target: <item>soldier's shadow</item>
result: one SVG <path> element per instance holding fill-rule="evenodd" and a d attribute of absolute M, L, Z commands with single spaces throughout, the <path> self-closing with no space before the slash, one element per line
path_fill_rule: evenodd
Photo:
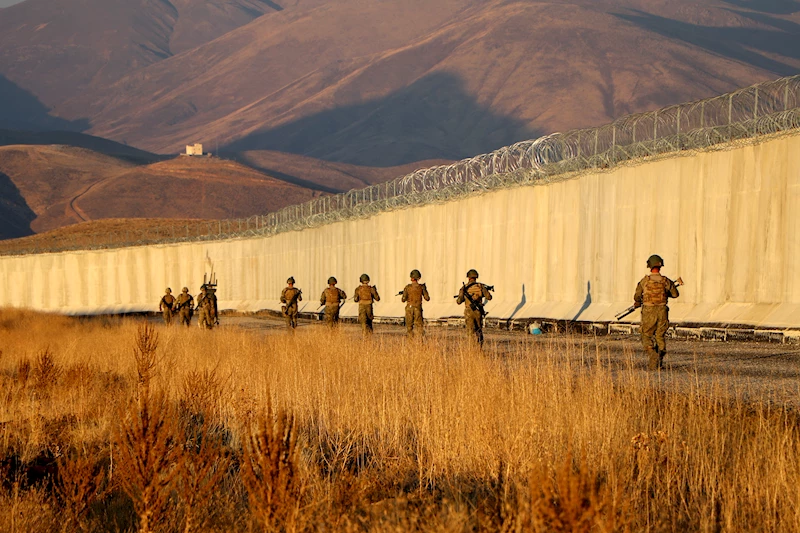
<path fill-rule="evenodd" d="M 573 318 L 572 321 L 576 321 L 582 314 L 592 303 L 591 288 L 591 282 L 587 280 L 587 291 L 586 296 L 584 302 L 582 306 L 577 313 Z"/>
<path fill-rule="evenodd" d="M 527 301 L 526 297 L 525 288 L 525 284 L 522 284 L 521 291 L 522 292 L 521 296 L 521 300 L 509 316 L 508 319 L 509 321 L 513 320 L 518 312 L 525 306 Z"/>

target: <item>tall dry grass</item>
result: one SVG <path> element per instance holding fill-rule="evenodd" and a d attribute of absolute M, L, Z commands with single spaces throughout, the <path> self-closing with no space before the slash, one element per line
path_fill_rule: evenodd
<path fill-rule="evenodd" d="M 309 328 L 292 335 L 267 335 L 230 328 L 204 332 L 181 328 L 143 329 L 140 322 L 121 320 L 81 320 L 0 310 L 0 453 L 6 473 L 0 497 L 0 531 L 387 531 L 800 531 L 800 439 L 797 413 L 771 402 L 746 400 L 723 380 L 688 381 L 676 391 L 632 363 L 612 366 L 601 349 L 586 350 L 580 342 L 529 343 L 523 338 L 497 352 L 485 353 L 432 333 L 425 344 L 377 334 L 370 342 L 348 333 Z M 31 478 L 50 457 L 60 466 L 51 483 Z"/>

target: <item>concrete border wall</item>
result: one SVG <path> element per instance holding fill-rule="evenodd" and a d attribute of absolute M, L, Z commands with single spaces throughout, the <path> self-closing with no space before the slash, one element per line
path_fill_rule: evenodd
<path fill-rule="evenodd" d="M 409 270 L 419 267 L 433 299 L 425 308 L 427 319 L 461 314 L 453 299 L 468 268 L 477 268 L 483 282 L 496 285 L 495 298 L 487 308 L 491 317 L 518 319 L 528 317 L 606 322 L 631 303 L 634 286 L 645 273 L 644 262 L 652 252 L 665 258 L 664 274 L 685 279 L 681 297 L 671 305 L 673 320 L 682 322 L 800 328 L 800 270 L 792 266 L 800 252 L 800 174 L 800 135 L 789 135 L 722 150 L 664 158 L 581 175 L 550 184 L 502 189 L 447 203 L 384 212 L 371 217 L 266 237 L 0 258 L 0 305 L 76 314 L 113 313 L 155 310 L 166 285 L 177 291 L 186 284 L 195 295 L 205 273 L 213 267 L 219 278 L 220 308 L 243 310 L 279 309 L 278 297 L 288 275 L 294 275 L 304 293 L 301 311 L 316 310 L 328 276 L 335 275 L 346 292 L 351 295 L 361 273 L 368 272 L 384 298 L 376 307 L 377 316 L 403 316 L 403 306 L 394 295 L 407 283 Z M 355 315 L 357 305 L 351 302 L 343 308 L 343 315 Z"/>

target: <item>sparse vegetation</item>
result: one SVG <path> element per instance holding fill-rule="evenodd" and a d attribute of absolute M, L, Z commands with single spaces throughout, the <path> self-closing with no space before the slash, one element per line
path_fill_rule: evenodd
<path fill-rule="evenodd" d="M 148 326 L 133 320 L 83 320 L 6 310 L 0 312 L 0 455 L 1 464 L 0 531 L 596 531 L 800 531 L 800 428 L 797 413 L 767 401 L 755 402 L 722 393 L 726 383 L 690 384 L 682 391 L 662 390 L 652 376 L 633 367 L 611 369 L 600 350 L 590 356 L 523 341 L 501 353 L 482 354 L 453 341 L 422 344 L 378 335 L 369 343 L 343 333 L 331 343 L 326 330 L 309 328 L 289 337 L 225 328 L 209 332 Z"/>

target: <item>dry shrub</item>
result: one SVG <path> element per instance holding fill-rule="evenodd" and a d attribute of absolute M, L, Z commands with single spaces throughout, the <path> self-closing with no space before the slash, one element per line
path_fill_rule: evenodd
<path fill-rule="evenodd" d="M 176 411 L 170 408 L 169 402 L 163 391 L 152 391 L 150 383 L 157 361 L 158 336 L 152 326 L 145 324 L 138 328 L 134 353 L 139 387 L 138 402 L 132 402 L 120 416 L 120 422 L 115 431 L 114 438 L 117 455 L 117 478 L 123 489 L 131 498 L 138 518 L 138 525 L 140 533 L 151 533 L 156 524 L 163 521 L 172 488 L 176 477 L 181 471 L 178 441 L 179 430 Z"/>
<path fill-rule="evenodd" d="M 228 473 L 232 463 L 231 456 L 218 433 L 204 433 L 200 439 L 193 439 L 187 442 L 181 459 L 178 480 L 180 496 L 184 509 L 184 533 L 202 529 L 210 514 L 210 502 L 219 489 L 219 484 Z"/>
<path fill-rule="evenodd" d="M 182 382 L 180 406 L 184 419 L 184 430 L 185 440 L 179 478 L 180 496 L 184 509 L 184 533 L 201 530 L 210 516 L 210 502 L 219 490 L 219 485 L 229 472 L 232 462 L 230 451 L 227 447 L 227 441 L 230 436 L 217 415 L 217 405 L 221 398 L 223 387 L 215 369 L 199 371 L 194 370 L 187 373 Z"/>
<path fill-rule="evenodd" d="M 140 394 L 147 395 L 158 362 L 157 353 L 159 338 L 154 326 L 148 323 L 141 323 L 137 329 L 135 344 L 134 350 L 133 350 Z"/>
<path fill-rule="evenodd" d="M 294 417 L 282 408 L 274 415 L 270 401 L 268 402 L 266 411 L 257 416 L 254 428 L 250 420 L 247 424 L 247 435 L 244 447 L 240 474 L 247 491 L 251 512 L 255 514 L 267 530 L 274 531 L 292 528 L 298 510 L 301 492 L 298 470 L 297 434 Z"/>
<path fill-rule="evenodd" d="M 177 443 L 178 428 L 176 422 L 176 413 L 170 409 L 166 399 L 162 394 L 154 395 L 149 394 L 140 396 L 138 404 L 131 404 L 127 410 L 120 415 L 121 422 L 114 436 L 116 455 L 116 480 L 132 500 L 138 519 L 138 525 L 140 533 L 151 533 L 158 522 L 163 521 L 172 488 L 176 477 L 180 472 L 181 455 Z"/>
<path fill-rule="evenodd" d="M 104 456 L 98 452 L 93 454 L 72 450 L 64 454 L 58 461 L 58 480 L 56 484 L 56 492 L 64 506 L 65 513 L 65 527 L 69 530 L 86 530 L 89 511 L 96 501 L 101 498 L 106 484 L 106 462 Z"/>
<path fill-rule="evenodd" d="M 47 348 L 39 353 L 35 361 L 33 372 L 34 383 L 36 388 L 41 390 L 45 390 L 55 386 L 63 371 L 60 366 L 56 363 L 53 353 Z"/>
<path fill-rule="evenodd" d="M 217 415 L 219 410 L 218 406 L 223 396 L 223 385 L 216 369 L 205 369 L 201 371 L 195 370 L 190 370 L 182 380 L 180 405 L 183 412 L 197 423 L 204 424 L 216 424 L 220 421 Z"/>
<path fill-rule="evenodd" d="M 18 384 L 23 388 L 27 385 L 29 379 L 31 374 L 31 368 L 32 368 L 30 360 L 26 358 L 20 360 L 17 366 L 16 373 L 16 379 Z"/>
<path fill-rule="evenodd" d="M 579 461 L 575 459 L 570 451 L 553 471 L 543 465 L 533 469 L 528 479 L 526 491 L 521 491 L 520 500 L 520 514 L 510 517 L 516 527 L 529 531 L 589 532 L 594 531 L 630 531 L 631 527 L 630 511 L 621 494 L 620 487 L 612 485 L 604 474 L 591 467 L 585 457 Z"/>
<path fill-rule="evenodd" d="M 11 491 L 0 491 L 0 531 L 11 533 L 51 533 L 59 530 L 60 517 L 49 492 L 42 488 L 36 488 L 24 490 L 15 484 Z"/>

